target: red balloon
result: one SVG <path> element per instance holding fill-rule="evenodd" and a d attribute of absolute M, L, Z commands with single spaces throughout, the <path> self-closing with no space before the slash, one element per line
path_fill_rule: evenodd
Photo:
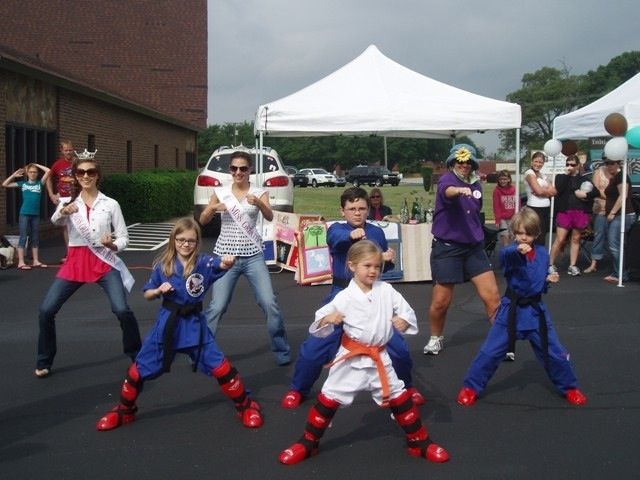
<path fill-rule="evenodd" d="M 566 156 L 572 155 L 576 153 L 578 149 L 577 143 L 575 141 L 571 140 L 566 140 L 562 142 L 562 154 Z"/>
<path fill-rule="evenodd" d="M 611 113 L 605 118 L 604 123 L 605 130 L 613 137 L 624 136 L 627 130 L 627 123 L 626 119 L 622 114 L 618 113 Z"/>

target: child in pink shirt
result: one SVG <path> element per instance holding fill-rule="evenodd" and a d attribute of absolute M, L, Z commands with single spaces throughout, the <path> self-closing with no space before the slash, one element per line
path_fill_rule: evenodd
<path fill-rule="evenodd" d="M 498 175 L 498 184 L 493 193 L 493 209 L 495 222 L 500 230 L 500 235 L 503 246 L 508 245 L 511 241 L 510 235 L 509 222 L 515 213 L 516 208 L 515 187 L 512 183 L 512 179 L 510 173 L 506 170 L 501 170 Z"/>

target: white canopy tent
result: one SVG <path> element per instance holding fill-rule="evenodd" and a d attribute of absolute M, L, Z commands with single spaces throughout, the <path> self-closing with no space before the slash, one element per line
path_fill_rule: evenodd
<path fill-rule="evenodd" d="M 517 140 L 521 123 L 521 110 L 519 105 L 480 96 L 437 81 L 406 68 L 385 56 L 374 45 L 370 45 L 362 54 L 344 66 L 318 81 L 286 97 L 260 106 L 256 112 L 255 129 L 261 148 L 264 135 L 278 136 L 377 135 L 388 137 L 431 138 L 454 138 L 459 135 L 501 129 L 517 129 Z M 519 150 L 516 157 L 519 162 Z"/>
<path fill-rule="evenodd" d="M 629 126 L 640 125 L 640 72 L 611 92 L 590 104 L 582 108 L 555 118 L 553 129 L 553 137 L 560 140 L 567 139 L 584 139 L 594 137 L 605 137 L 611 135 L 604 129 L 604 121 L 607 115 L 614 113 L 620 113 L 625 117 Z"/>
<path fill-rule="evenodd" d="M 582 139 L 594 137 L 603 137 L 610 136 L 604 126 L 604 120 L 610 113 L 620 113 L 625 117 L 629 126 L 635 126 L 640 125 L 640 72 L 622 84 L 616 89 L 585 107 L 564 115 L 556 117 L 554 123 L 553 136 L 557 139 Z M 622 272 L 624 252 L 625 218 L 625 202 L 623 202 L 621 213 L 622 217 L 620 235 L 620 253 L 618 286 L 622 286 Z M 624 161 L 622 175 L 626 179 L 628 167 L 627 161 Z M 627 193 L 627 182 L 622 182 L 624 199 Z"/>

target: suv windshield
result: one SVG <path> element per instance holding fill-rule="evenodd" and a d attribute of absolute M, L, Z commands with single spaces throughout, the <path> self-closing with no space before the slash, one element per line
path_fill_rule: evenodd
<path fill-rule="evenodd" d="M 207 166 L 208 170 L 220 173 L 229 173 L 229 167 L 231 154 L 222 154 L 211 158 L 211 159 Z M 271 156 L 263 154 L 263 172 L 278 171 L 278 164 L 275 158 Z M 253 157 L 253 163 L 254 167 L 251 172 L 255 174 L 255 165 L 257 165 L 257 154 L 251 154 Z"/>

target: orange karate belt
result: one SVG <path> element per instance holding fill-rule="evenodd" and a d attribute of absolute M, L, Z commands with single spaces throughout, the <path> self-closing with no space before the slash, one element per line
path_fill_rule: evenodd
<path fill-rule="evenodd" d="M 381 358 L 379 353 L 385 350 L 386 346 L 367 346 L 343 333 L 341 343 L 349 351 L 326 366 L 327 369 L 340 362 L 356 356 L 365 355 L 373 359 L 381 382 L 382 392 L 382 407 L 388 407 L 390 399 L 390 391 L 388 378 Z"/>

